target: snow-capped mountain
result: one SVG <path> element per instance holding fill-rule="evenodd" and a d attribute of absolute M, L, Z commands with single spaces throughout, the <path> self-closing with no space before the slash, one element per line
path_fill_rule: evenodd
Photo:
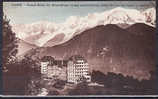
<path fill-rule="evenodd" d="M 154 27 L 156 18 L 156 13 L 155 8 L 151 8 L 144 11 L 140 11 L 135 9 L 127 9 L 119 7 L 111 10 L 108 10 L 104 12 L 100 13 L 93 13 L 83 17 L 75 16 L 71 16 L 63 23 L 44 22 L 42 21 L 30 24 L 20 24 L 12 25 L 13 30 L 16 34 L 17 37 L 29 43 L 39 46 L 52 46 L 60 44 L 65 42 L 69 40 L 75 36 L 86 30 L 94 27 L 99 25 L 114 24 L 129 24 L 129 25 L 137 23 L 144 23 L 146 24 Z M 56 39 L 57 39 L 57 41 L 53 40 Z M 46 43 L 49 42 L 49 44 Z"/>

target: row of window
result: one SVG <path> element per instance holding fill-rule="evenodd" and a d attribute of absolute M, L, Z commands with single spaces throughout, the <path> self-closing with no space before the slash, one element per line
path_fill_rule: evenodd
<path fill-rule="evenodd" d="M 84 79 L 82 77 L 78 77 L 78 79 L 74 78 L 68 78 L 69 81 L 80 81 Z M 88 77 L 90 78 L 85 78 L 86 80 L 90 80 L 92 78 Z"/>
<path fill-rule="evenodd" d="M 79 74 L 68 74 L 68 77 L 78 77 L 85 76 L 89 76 L 89 74 L 87 73 L 81 74 L 77 73 Z"/>
<path fill-rule="evenodd" d="M 73 66 L 77 66 L 75 67 L 80 66 L 89 66 L 85 64 L 76 64 Z"/>
<path fill-rule="evenodd" d="M 67 72 L 74 72 L 72 73 L 79 72 L 86 72 L 90 70 L 86 69 L 78 69 L 76 70 L 75 68 L 74 70 L 70 70 Z"/>
<path fill-rule="evenodd" d="M 69 74 L 75 74 L 80 73 L 85 74 L 83 73 L 88 73 L 88 71 L 78 71 L 76 72 L 69 72 Z"/>

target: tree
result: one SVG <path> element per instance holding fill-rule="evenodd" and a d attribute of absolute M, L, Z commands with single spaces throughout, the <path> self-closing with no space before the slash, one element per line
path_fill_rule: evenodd
<path fill-rule="evenodd" d="M 2 40 L 3 38 L 2 42 L 3 46 L 2 44 L 2 58 L 3 70 L 5 67 L 6 69 L 10 61 L 14 58 L 15 58 L 16 55 L 18 50 L 17 49 L 18 45 L 17 44 L 17 37 L 16 39 L 15 34 L 12 30 L 10 24 L 9 25 L 10 19 L 9 21 L 5 15 L 3 15 L 2 31 Z"/>

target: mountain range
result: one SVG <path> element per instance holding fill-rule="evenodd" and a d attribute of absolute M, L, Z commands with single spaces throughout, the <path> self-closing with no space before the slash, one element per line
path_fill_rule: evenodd
<path fill-rule="evenodd" d="M 43 21 L 41 21 L 29 24 L 16 24 L 12 25 L 12 28 L 18 38 L 21 39 L 26 42 L 40 47 L 49 47 L 61 44 L 70 40 L 70 39 L 86 30 L 93 28 L 100 25 L 115 24 L 122 27 L 129 26 L 136 23 L 143 23 L 153 27 L 155 27 L 156 16 L 156 12 L 155 8 L 150 8 L 143 11 L 141 11 L 134 9 L 127 9 L 119 7 L 109 10 L 107 10 L 101 13 L 90 13 L 86 16 L 82 17 L 78 16 L 70 16 L 66 21 L 62 23 L 58 23 Z"/>
<path fill-rule="evenodd" d="M 142 79 L 149 79 L 150 75 L 149 72 L 153 70 L 155 70 L 155 54 L 156 50 L 155 46 L 156 42 L 155 34 L 156 30 L 154 27 L 147 25 L 143 23 L 138 23 L 131 25 L 126 28 L 121 28 L 120 26 L 112 24 L 103 25 L 99 25 L 93 28 L 88 29 L 77 35 L 76 35 L 68 41 L 61 44 L 49 47 L 38 47 L 34 49 L 28 51 L 28 54 L 29 53 L 36 50 L 38 53 L 38 57 L 42 57 L 46 55 L 50 55 L 54 57 L 56 59 L 68 59 L 70 56 L 78 54 L 84 56 L 87 60 L 90 66 L 91 71 L 92 70 L 98 70 L 104 73 L 110 72 L 121 73 L 126 76 L 129 75 L 135 77 L 133 78 Z M 58 35 L 59 38 L 64 36 L 62 35 Z M 31 46 L 31 48 L 34 48 L 35 44 L 34 46 Z"/>

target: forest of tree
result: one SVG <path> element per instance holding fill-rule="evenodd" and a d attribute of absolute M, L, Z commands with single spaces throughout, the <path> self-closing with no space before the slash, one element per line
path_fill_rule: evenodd
<path fill-rule="evenodd" d="M 2 90 L 3 94 L 8 95 L 25 95 L 28 89 L 28 84 L 30 83 L 32 76 L 39 75 L 39 72 L 37 68 L 36 69 L 32 67 L 37 67 L 36 61 L 31 59 L 31 56 L 26 56 L 21 60 L 19 61 L 16 56 L 16 55 L 18 51 L 18 40 L 15 35 L 15 34 L 12 30 L 12 28 L 10 24 L 10 21 L 4 14 L 3 19 L 3 27 L 2 25 L 3 31 L 3 38 L 2 43 L 3 41 L 2 52 L 2 73 L 3 75 L 2 80 L 3 80 L 2 84 L 3 88 Z"/>
<path fill-rule="evenodd" d="M 3 70 L 6 70 L 8 67 L 9 62 L 13 59 L 14 59 L 16 55 L 18 50 L 17 49 L 18 45 L 17 44 L 17 37 L 16 39 L 15 34 L 12 30 L 10 24 L 9 25 L 10 19 L 9 21 L 5 15 L 3 16 L 2 31 L 3 29 L 2 33 L 3 31 L 2 37 L 3 41 L 2 42 L 2 55 L 3 53 L 2 58 Z"/>
<path fill-rule="evenodd" d="M 89 87 L 87 83 L 85 82 L 81 82 L 83 83 L 78 84 L 76 88 L 72 90 L 70 90 L 69 94 L 74 95 L 153 95 L 158 93 L 157 90 L 158 90 L 156 74 L 156 71 L 152 71 L 150 72 L 151 76 L 149 80 L 145 80 L 145 79 L 140 81 L 136 79 L 135 79 L 131 76 L 126 76 L 126 77 L 121 74 L 117 74 L 112 72 L 108 72 L 106 75 L 103 73 L 99 71 L 93 71 L 91 77 L 92 75 L 92 82 L 96 82 L 105 86 L 103 87 Z"/>

